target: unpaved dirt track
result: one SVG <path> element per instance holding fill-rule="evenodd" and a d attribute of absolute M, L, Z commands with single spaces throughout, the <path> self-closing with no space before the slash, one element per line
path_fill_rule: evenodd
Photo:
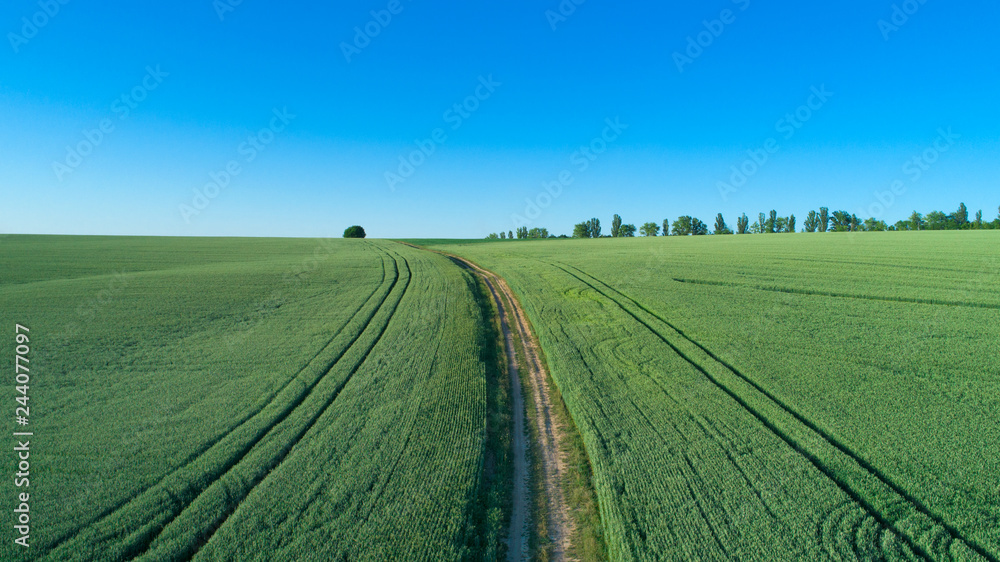
<path fill-rule="evenodd" d="M 528 530 L 525 524 L 531 505 L 528 486 L 526 454 L 526 438 L 524 430 L 524 409 L 518 368 L 526 368 L 533 402 L 537 413 L 542 464 L 548 516 L 547 527 L 553 547 L 548 558 L 556 561 L 567 560 L 567 554 L 572 542 L 574 527 L 561 483 L 567 467 L 560 448 L 566 439 L 565 428 L 552 417 L 552 391 L 538 352 L 538 345 L 529 328 L 522 309 L 504 280 L 466 260 L 454 257 L 482 278 L 490 290 L 499 310 L 511 374 L 515 426 L 514 431 L 514 499 L 509 540 L 508 560 L 526 560 L 528 556 Z M 511 326 L 517 332 L 522 345 L 526 365 L 517 365 Z M 504 298 L 510 306 L 504 306 Z M 503 300 L 497 292 L 503 293 Z"/>

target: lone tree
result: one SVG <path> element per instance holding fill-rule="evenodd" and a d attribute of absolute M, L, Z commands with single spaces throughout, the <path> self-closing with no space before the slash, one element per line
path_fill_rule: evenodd
<path fill-rule="evenodd" d="M 660 226 L 653 222 L 648 222 L 643 224 L 640 230 L 643 236 L 649 237 L 653 237 L 658 236 Z"/>
<path fill-rule="evenodd" d="M 620 237 L 620 230 L 622 223 L 622 219 L 618 214 L 614 214 L 612 219 L 611 236 L 614 237 Z"/>
<path fill-rule="evenodd" d="M 347 228 L 344 232 L 343 237 L 346 238 L 355 238 L 364 239 L 366 236 L 366 232 L 361 226 L 355 225 Z"/>
<path fill-rule="evenodd" d="M 662 223 L 662 235 L 665 236 L 669 236 L 670 234 L 670 223 L 669 219 L 664 219 Z"/>

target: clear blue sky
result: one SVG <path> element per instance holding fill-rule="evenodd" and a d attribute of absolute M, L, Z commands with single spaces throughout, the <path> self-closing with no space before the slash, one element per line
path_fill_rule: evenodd
<path fill-rule="evenodd" d="M 738 214 L 771 210 L 803 217 L 819 205 L 883 218 L 892 223 L 916 210 L 953 210 L 961 202 L 993 219 L 1000 204 L 1000 34 L 1000 5 L 993 1 L 943 0 L 808 2 L 784 0 L 721 0 L 693 3 L 583 1 L 494 2 L 351 0 L 334 3 L 188 0 L 169 3 L 6 0 L 0 12 L 0 195 L 0 233 L 337 236 L 350 224 L 361 223 L 373 237 L 476 237 L 515 227 L 515 215 L 555 233 L 570 233 L 574 223 L 596 215 L 608 226 L 613 212 L 636 224 L 690 213 L 711 224 L 718 211 L 733 225 Z M 743 165 L 753 172 L 735 192 L 719 188 Z M 385 173 L 400 174 L 400 157 L 418 163 L 403 181 L 388 181 Z M 229 166 L 233 171 L 224 190 L 207 185 Z M 760 167 L 746 159 L 769 144 L 773 151 Z M 560 179 L 572 180 L 549 198 L 543 185 Z M 583 145 L 606 150 L 589 158 L 576 153 Z M 889 206 L 874 195 L 895 187 Z M 608 128 L 608 120 L 628 126 L 617 133 Z M 426 155 L 412 155 L 425 139 Z"/>

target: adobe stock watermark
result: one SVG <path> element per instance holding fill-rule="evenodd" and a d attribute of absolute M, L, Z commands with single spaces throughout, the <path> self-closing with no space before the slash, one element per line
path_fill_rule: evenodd
<path fill-rule="evenodd" d="M 893 33 L 897 32 L 910 21 L 910 18 L 915 15 L 928 0 L 905 0 L 899 4 L 893 4 L 891 14 L 888 20 L 884 19 L 878 20 L 877 25 L 883 37 L 884 41 L 889 41 Z"/>
<path fill-rule="evenodd" d="M 285 130 L 296 117 L 285 108 L 281 109 L 273 108 L 269 125 L 250 135 L 236 149 L 240 157 L 229 161 L 218 171 L 209 173 L 210 181 L 200 189 L 193 189 L 193 194 L 190 204 L 179 204 L 179 210 L 181 216 L 187 224 L 191 224 L 191 217 L 199 215 L 231 184 L 232 180 L 242 173 L 245 165 L 252 163 L 269 145 L 275 141 L 277 134 Z"/>
<path fill-rule="evenodd" d="M 399 163 L 395 171 L 389 170 L 385 171 L 384 177 L 390 190 L 395 193 L 397 185 L 403 183 L 414 175 L 417 169 L 424 164 L 431 155 L 448 141 L 448 134 L 444 128 L 439 127 L 432 130 L 427 138 L 415 140 L 416 149 L 406 154 L 401 154 L 398 158 Z M 489 99 L 503 83 L 494 80 L 492 74 L 485 76 L 479 76 L 477 85 L 473 93 L 444 112 L 442 118 L 450 127 L 451 131 L 456 131 L 480 108 L 482 103 Z"/>
<path fill-rule="evenodd" d="M 52 161 L 53 171 L 60 182 L 82 165 L 85 158 L 91 155 L 117 127 L 113 119 L 108 117 L 100 120 L 95 128 L 82 131 L 83 138 L 74 145 L 66 145 L 66 154 L 62 161 Z M 157 89 L 170 74 L 161 69 L 159 64 L 155 68 L 147 66 L 145 75 L 141 82 L 128 92 L 124 93 L 110 105 L 110 112 L 117 117 L 118 121 L 125 121 L 139 105 L 146 100 L 151 92 Z"/>
<path fill-rule="evenodd" d="M 213 0 L 212 6 L 218 17 L 220 22 L 224 22 L 226 15 L 235 11 L 237 7 L 241 5 L 244 0 Z"/>
<path fill-rule="evenodd" d="M 552 31 L 556 31 L 559 24 L 566 22 L 570 16 L 576 13 L 578 7 L 584 4 L 587 0 L 561 0 L 555 9 L 550 9 L 545 11 L 544 15 Z"/>
<path fill-rule="evenodd" d="M 570 167 L 562 170 L 557 175 L 556 179 L 542 184 L 542 190 L 533 198 L 526 198 L 523 214 L 512 214 L 511 219 L 515 229 L 529 225 L 540 217 L 543 211 L 551 206 L 555 200 L 561 196 L 565 188 L 570 186 L 576 180 L 573 170 L 577 173 L 582 173 L 588 170 L 597 159 L 608 150 L 610 145 L 619 139 L 630 126 L 621 122 L 620 117 L 613 119 L 608 118 L 604 120 L 605 126 L 600 135 L 596 136 L 569 156 Z"/>
<path fill-rule="evenodd" d="M 765 140 L 760 148 L 746 150 L 747 156 L 741 163 L 730 167 L 731 173 L 727 181 L 719 181 L 716 185 L 723 202 L 728 202 L 730 195 L 736 193 L 770 161 L 771 157 L 778 153 L 781 149 L 780 140 L 774 136 Z M 827 90 L 825 84 L 818 87 L 813 86 L 805 103 L 786 115 L 775 123 L 775 131 L 780 134 L 782 139 L 786 141 L 791 140 L 804 125 L 816 115 L 829 101 L 836 94 Z"/>
<path fill-rule="evenodd" d="M 353 27 L 355 34 L 351 42 L 340 42 L 340 48 L 347 63 L 351 63 L 353 57 L 361 54 L 363 50 L 369 46 L 392 22 L 394 18 L 404 11 L 405 6 L 401 0 L 389 0 L 384 9 L 370 11 L 371 19 L 362 26 Z"/>
<path fill-rule="evenodd" d="M 708 20 L 703 20 L 702 25 L 703 29 L 693 35 L 688 35 L 686 47 L 683 52 L 675 51 L 672 57 L 679 73 L 683 73 L 687 65 L 693 64 L 695 60 L 702 56 L 729 27 L 736 22 L 738 13 L 746 11 L 750 6 L 751 0 L 730 0 L 738 8 L 738 12 L 727 8 L 722 10 L 716 19 Z"/>
<path fill-rule="evenodd" d="M 62 7 L 70 3 L 71 0 L 39 0 L 37 3 L 40 9 L 29 16 L 22 17 L 21 24 L 20 33 L 8 32 L 8 39 L 12 49 L 15 54 L 19 53 L 22 46 L 26 45 L 37 36 L 40 31 L 49 24 L 51 20 L 57 16 L 62 11 Z"/>
<path fill-rule="evenodd" d="M 906 195 L 908 183 L 915 184 L 939 161 L 943 154 L 951 150 L 962 136 L 949 127 L 937 129 L 937 136 L 930 146 L 917 155 L 907 160 L 901 167 L 902 179 L 898 178 L 891 183 L 888 190 L 873 192 L 874 201 L 866 208 L 862 207 L 859 211 L 859 216 L 868 216 L 877 219 L 883 219 L 887 211 L 894 207 L 900 197 Z"/>

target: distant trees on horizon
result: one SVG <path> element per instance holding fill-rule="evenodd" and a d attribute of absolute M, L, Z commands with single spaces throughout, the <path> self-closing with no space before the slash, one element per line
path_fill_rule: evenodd
<path fill-rule="evenodd" d="M 970 220 L 968 207 L 962 202 L 956 211 L 949 214 L 939 211 L 933 211 L 924 215 L 914 210 L 908 220 L 901 220 L 892 225 L 873 217 L 862 219 L 855 214 L 842 210 L 830 211 L 829 207 L 821 207 L 817 210 L 810 210 L 802 225 L 802 233 L 910 231 L 933 230 L 969 230 L 1000 229 L 1000 206 L 997 218 L 989 222 L 983 220 L 983 210 L 976 211 L 974 219 Z M 786 217 L 779 216 L 775 209 L 767 213 L 759 212 L 757 220 L 751 224 L 746 212 L 737 218 L 735 233 L 729 228 L 722 213 L 717 214 L 712 235 L 796 233 L 797 219 L 793 213 Z M 655 222 L 645 222 L 637 231 L 646 237 L 669 236 L 696 236 L 709 234 L 709 227 L 698 218 L 685 214 L 672 222 L 665 218 L 660 225 Z M 572 238 L 604 238 L 635 237 L 637 230 L 635 224 L 624 224 L 619 214 L 613 214 L 610 235 L 602 233 L 600 220 L 596 217 L 576 224 L 573 230 Z M 518 227 L 516 239 L 557 238 L 544 228 Z M 490 234 L 486 239 L 505 239 L 503 232 Z M 514 239 L 513 233 L 508 231 L 506 239 Z M 568 238 L 564 234 L 558 238 Z"/>

